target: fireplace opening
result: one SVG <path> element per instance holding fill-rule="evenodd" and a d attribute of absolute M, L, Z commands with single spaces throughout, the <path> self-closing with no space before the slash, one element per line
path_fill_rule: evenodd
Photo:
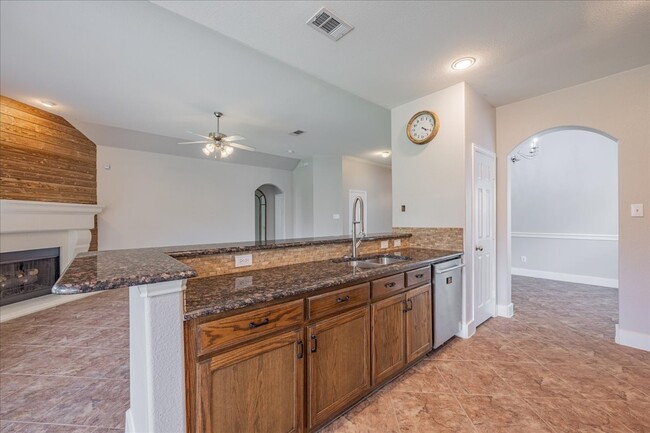
<path fill-rule="evenodd" d="M 59 276 L 60 248 L 46 248 L 35 250 L 0 253 L 0 306 L 6 305 L 52 293 L 51 289 Z"/>

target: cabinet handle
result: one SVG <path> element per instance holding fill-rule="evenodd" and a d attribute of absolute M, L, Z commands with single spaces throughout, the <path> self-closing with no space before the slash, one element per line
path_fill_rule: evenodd
<path fill-rule="evenodd" d="M 315 353 L 317 351 L 318 345 L 317 341 L 317 337 L 316 335 L 312 335 L 311 337 L 312 345 L 311 350 L 310 348 L 311 353 Z"/>
<path fill-rule="evenodd" d="M 304 355 L 304 344 L 302 340 L 300 340 L 297 342 L 299 349 L 299 353 L 298 351 L 297 357 L 298 359 L 302 359 Z"/>
<path fill-rule="evenodd" d="M 383 285 L 387 288 L 391 288 L 395 286 L 397 284 L 394 282 L 388 282 L 390 283 L 386 283 Z"/>
<path fill-rule="evenodd" d="M 269 318 L 265 318 L 262 322 L 255 324 L 257 323 L 251 322 L 249 324 L 249 329 L 253 329 L 257 327 L 263 326 L 269 324 L 270 321 Z"/>
<path fill-rule="evenodd" d="M 348 295 L 343 298 L 338 297 L 336 300 L 337 303 L 340 303 L 348 301 L 351 299 L 349 295 Z"/>
<path fill-rule="evenodd" d="M 406 300 L 403 300 L 405 301 L 401 301 L 403 302 L 405 307 L 404 306 L 403 312 L 406 313 L 409 311 L 408 306 L 408 304 Z"/>
<path fill-rule="evenodd" d="M 407 311 L 411 311 L 413 310 L 413 306 L 412 299 L 408 299 L 410 300 L 407 300 L 408 304 L 408 308 Z"/>
<path fill-rule="evenodd" d="M 424 274 L 420 273 L 421 274 L 417 274 L 416 273 L 415 278 L 419 279 L 424 277 Z"/>

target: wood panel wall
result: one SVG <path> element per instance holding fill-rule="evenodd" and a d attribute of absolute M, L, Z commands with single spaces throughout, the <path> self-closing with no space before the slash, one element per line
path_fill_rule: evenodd
<path fill-rule="evenodd" d="M 0 95 L 0 198 L 5 199 L 90 204 L 97 204 L 96 161 L 96 145 L 62 117 Z M 97 250 L 97 221 L 92 232 L 91 250 Z"/>

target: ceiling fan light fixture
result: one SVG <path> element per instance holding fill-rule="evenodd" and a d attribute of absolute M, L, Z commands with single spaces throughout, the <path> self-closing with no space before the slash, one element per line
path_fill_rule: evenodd
<path fill-rule="evenodd" d="M 202 147 L 202 151 L 206 156 L 210 156 L 211 152 L 207 147 L 207 146 L 203 148 Z"/>

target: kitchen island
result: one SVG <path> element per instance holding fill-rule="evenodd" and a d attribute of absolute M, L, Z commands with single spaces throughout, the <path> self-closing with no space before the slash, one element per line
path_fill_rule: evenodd
<path fill-rule="evenodd" d="M 282 431 L 314 431 L 431 350 L 431 263 L 458 257 L 460 252 L 408 247 L 409 234 L 382 234 L 367 237 L 361 249 L 362 257 L 390 256 L 395 263 L 373 266 L 352 266 L 348 261 L 338 260 L 347 249 L 350 237 L 316 238 L 272 242 L 161 248 L 88 253 L 76 258 L 53 288 L 53 293 L 78 293 L 130 286 L 130 353 L 131 407 L 127 413 L 126 429 L 130 432 L 177 432 Z M 233 264 L 235 254 L 252 254 L 253 267 L 235 268 Z M 381 336 L 400 327 L 400 337 L 380 344 Z M 386 241 L 394 243 L 391 248 L 380 248 Z M 398 345 L 390 351 L 386 344 Z"/>

